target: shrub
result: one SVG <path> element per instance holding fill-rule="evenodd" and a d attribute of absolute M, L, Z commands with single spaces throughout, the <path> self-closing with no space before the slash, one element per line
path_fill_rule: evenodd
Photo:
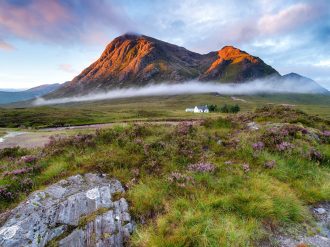
<path fill-rule="evenodd" d="M 209 105 L 208 104 L 208 108 L 210 112 L 217 112 L 218 110 L 218 106 L 213 104 Z"/>
<path fill-rule="evenodd" d="M 19 147 L 14 147 L 12 148 L 5 148 L 0 150 L 0 159 L 5 158 L 14 158 L 22 156 L 26 154 L 27 152 L 28 151 Z"/>
<path fill-rule="evenodd" d="M 4 187 L 0 187 L 0 201 L 2 200 L 7 201 L 11 201 L 15 199 L 16 195 L 12 192 L 9 191 L 8 188 Z"/>
<path fill-rule="evenodd" d="M 226 104 L 220 108 L 220 112 L 225 113 L 236 113 L 240 111 L 240 108 L 238 104 L 232 105 L 228 105 Z"/>
<path fill-rule="evenodd" d="M 232 105 L 226 104 L 220 107 L 216 105 L 212 104 L 211 104 L 207 106 L 209 107 L 208 108 L 210 112 L 214 112 L 231 113 L 236 113 L 240 111 L 240 108 L 238 104 Z"/>

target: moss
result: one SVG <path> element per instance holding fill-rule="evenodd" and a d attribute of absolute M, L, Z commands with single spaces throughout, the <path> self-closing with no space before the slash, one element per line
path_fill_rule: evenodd
<path fill-rule="evenodd" d="M 57 247 L 59 246 L 59 242 L 62 238 L 63 239 L 71 234 L 76 228 L 76 227 L 69 225 L 67 225 L 67 230 L 60 235 L 56 237 L 47 243 L 45 247 Z"/>
<path fill-rule="evenodd" d="M 125 193 L 121 192 L 116 192 L 112 194 L 112 199 L 113 201 L 117 201 L 120 200 L 120 199 L 125 197 Z"/>
<path fill-rule="evenodd" d="M 84 216 L 81 217 L 78 224 L 78 227 L 81 228 L 85 227 L 88 223 L 94 220 L 99 216 L 109 211 L 111 209 L 107 208 L 101 208 L 92 213 L 88 215 Z"/>

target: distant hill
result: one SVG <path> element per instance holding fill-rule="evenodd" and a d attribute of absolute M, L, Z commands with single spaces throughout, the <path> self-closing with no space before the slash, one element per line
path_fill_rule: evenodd
<path fill-rule="evenodd" d="M 0 104 L 7 104 L 20 101 L 28 100 L 45 95 L 58 89 L 58 88 L 62 85 L 57 83 L 55 84 L 47 84 L 32 88 L 27 90 L 21 91 L 14 91 L 16 92 L 10 91 L 11 92 L 5 91 L 0 91 Z"/>
<path fill-rule="evenodd" d="M 0 88 L 0 91 L 5 92 L 17 92 L 24 91 L 27 89 L 23 89 L 9 88 Z"/>
<path fill-rule="evenodd" d="M 289 87 L 290 86 L 295 86 L 297 89 L 297 91 L 302 90 L 312 93 L 329 94 L 329 91 L 318 84 L 318 83 L 311 79 L 303 76 L 296 73 L 288 73 L 290 74 L 283 75 L 281 79 L 283 84 Z"/>

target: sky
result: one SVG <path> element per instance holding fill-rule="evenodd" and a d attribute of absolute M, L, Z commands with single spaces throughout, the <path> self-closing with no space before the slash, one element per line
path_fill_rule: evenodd
<path fill-rule="evenodd" d="M 71 80 L 90 64 L 98 59 L 107 44 L 116 37 L 128 32 L 143 34 L 185 47 L 190 50 L 201 53 L 219 50 L 226 45 L 233 45 L 251 54 L 259 57 L 282 74 L 295 72 L 313 79 L 330 91 L 330 0 L 202 0 L 79 0 L 0 0 L 0 88 L 28 88 L 42 84 L 61 83 Z"/>

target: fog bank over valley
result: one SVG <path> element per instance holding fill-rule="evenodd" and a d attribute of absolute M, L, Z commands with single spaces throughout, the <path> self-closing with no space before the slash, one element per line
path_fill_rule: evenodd
<path fill-rule="evenodd" d="M 123 98 L 149 96 L 177 95 L 188 94 L 213 93 L 218 93 L 224 95 L 249 95 L 265 93 L 273 94 L 276 93 L 297 93 L 301 94 L 306 93 L 320 93 L 318 87 L 312 84 L 303 85 L 297 81 L 287 80 L 282 81 L 268 80 L 256 80 L 251 82 L 239 83 L 221 83 L 209 82 L 191 81 L 180 83 L 174 83 L 150 84 L 146 86 L 115 89 L 104 92 L 91 93 L 86 95 L 50 99 L 38 98 L 32 103 L 35 105 L 39 105 L 60 104 L 72 102 L 92 101 Z"/>

